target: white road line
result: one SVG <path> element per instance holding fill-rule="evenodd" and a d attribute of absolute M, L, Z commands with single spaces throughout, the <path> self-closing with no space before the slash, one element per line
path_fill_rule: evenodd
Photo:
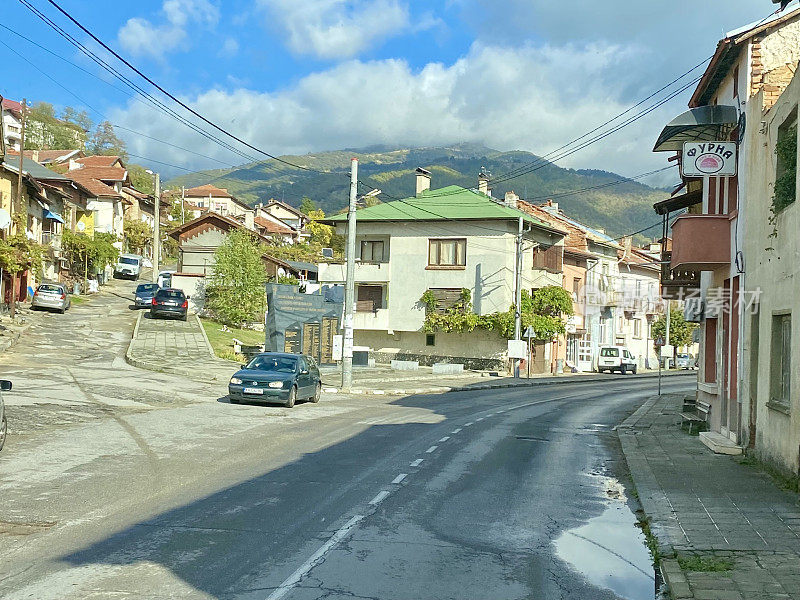
<path fill-rule="evenodd" d="M 415 467 L 419 466 L 423 461 L 423 459 L 417 459 L 410 463 L 410 466 Z"/>
<path fill-rule="evenodd" d="M 328 552 L 349 535 L 352 531 L 365 516 L 360 515 L 356 515 L 349 520 L 343 527 L 336 531 L 330 539 L 324 544 L 277 588 L 268 596 L 266 600 L 280 600 L 288 593 L 318 564 Z"/>
<path fill-rule="evenodd" d="M 484 416 L 487 418 L 495 415 L 494 414 L 494 413 L 490 413 Z"/>
<path fill-rule="evenodd" d="M 438 441 L 441 443 L 448 441 L 451 438 L 448 436 L 446 436 L 442 438 Z"/>
<path fill-rule="evenodd" d="M 428 450 L 427 448 L 426 453 L 432 453 L 439 447 L 436 445 L 432 445 Z"/>
<path fill-rule="evenodd" d="M 376 505 L 383 501 L 384 499 L 390 495 L 390 492 L 385 490 L 381 490 L 369 503 L 371 505 Z"/>
<path fill-rule="evenodd" d="M 458 434 L 458 433 L 463 430 L 461 428 L 457 428 L 450 433 L 453 434 Z"/>
<path fill-rule="evenodd" d="M 466 427 L 472 426 L 473 424 L 473 422 L 469 422 L 464 425 Z"/>
<path fill-rule="evenodd" d="M 407 474 L 405 473 L 401 473 L 390 483 L 394 484 L 398 484 L 404 480 L 407 476 Z"/>
<path fill-rule="evenodd" d="M 477 418 L 476 421 L 476 422 L 480 422 L 485 419 L 484 418 L 484 417 L 479 417 L 481 418 Z"/>

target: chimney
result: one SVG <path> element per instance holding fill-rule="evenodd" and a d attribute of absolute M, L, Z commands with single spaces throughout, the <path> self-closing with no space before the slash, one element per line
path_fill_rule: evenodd
<path fill-rule="evenodd" d="M 425 191 L 430 189 L 431 183 L 431 172 L 420 167 L 415 170 L 416 176 L 416 191 L 415 195 L 419 196 Z"/>
<path fill-rule="evenodd" d="M 484 172 L 480 172 L 478 178 L 478 191 L 485 195 L 490 196 L 490 191 L 488 187 L 489 179 L 488 175 Z"/>
<path fill-rule="evenodd" d="M 559 207 L 558 203 L 554 203 L 550 198 L 547 202 L 542 208 L 546 211 L 551 214 L 557 215 L 559 211 Z"/>
<path fill-rule="evenodd" d="M 509 191 L 505 193 L 504 200 L 505 205 L 511 208 L 517 208 L 517 205 L 519 198 L 513 191 Z"/>
<path fill-rule="evenodd" d="M 623 258 L 628 258 L 631 256 L 632 240 L 632 236 L 624 236 L 621 240 L 621 244 L 623 247 Z"/>
<path fill-rule="evenodd" d="M 79 169 L 83 166 L 79 163 L 73 159 L 71 158 L 70 157 L 68 169 L 70 171 L 74 170 Z"/>
<path fill-rule="evenodd" d="M 249 210 L 245 212 L 244 219 L 244 224 L 247 229 L 255 231 L 255 225 L 254 220 L 255 214 L 255 210 Z"/>
<path fill-rule="evenodd" d="M 657 254 L 660 255 L 662 250 L 662 245 L 659 243 L 654 242 L 649 244 L 649 250 L 648 248 L 649 253 L 653 254 Z"/>

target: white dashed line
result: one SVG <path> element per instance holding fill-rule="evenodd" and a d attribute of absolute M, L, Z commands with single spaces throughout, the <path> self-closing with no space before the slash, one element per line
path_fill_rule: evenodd
<path fill-rule="evenodd" d="M 461 428 L 457 428 L 450 433 L 453 434 L 457 434 L 463 430 Z"/>
<path fill-rule="evenodd" d="M 466 427 L 472 426 L 473 424 L 473 422 L 469 422 L 464 425 Z"/>
<path fill-rule="evenodd" d="M 426 453 L 432 453 L 439 447 L 436 445 L 432 445 L 428 450 L 427 448 Z"/>
<path fill-rule="evenodd" d="M 376 505 L 383 501 L 384 499 L 390 495 L 390 492 L 385 490 L 381 490 L 369 503 L 371 505 Z"/>
<path fill-rule="evenodd" d="M 441 443 L 448 441 L 451 438 L 448 436 L 446 436 L 442 438 L 438 441 Z"/>
<path fill-rule="evenodd" d="M 407 474 L 405 473 L 401 473 L 390 483 L 394 484 L 398 484 L 404 480 L 407 476 Z"/>
<path fill-rule="evenodd" d="M 285 596 L 318 564 L 329 551 L 350 534 L 350 533 L 364 517 L 361 515 L 356 515 L 349 520 L 343 527 L 336 531 L 332 537 L 324 544 L 277 588 L 268 596 L 266 600 L 279 600 Z"/>
<path fill-rule="evenodd" d="M 480 422 L 485 419 L 484 418 L 484 417 L 479 417 L 481 418 L 477 418 L 476 421 L 476 422 Z"/>
<path fill-rule="evenodd" d="M 419 466 L 423 461 L 423 459 L 417 459 L 410 463 L 410 466 L 415 467 Z"/>

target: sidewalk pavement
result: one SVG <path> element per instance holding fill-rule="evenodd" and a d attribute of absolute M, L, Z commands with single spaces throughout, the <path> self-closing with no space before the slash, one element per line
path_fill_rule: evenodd
<path fill-rule="evenodd" d="M 666 395 L 650 399 L 617 429 L 640 501 L 657 541 L 663 573 L 674 599 L 743 600 L 800 599 L 800 508 L 797 495 L 780 490 L 766 474 L 744 463 L 744 458 L 713 454 L 697 438 L 680 430 L 683 395 Z"/>

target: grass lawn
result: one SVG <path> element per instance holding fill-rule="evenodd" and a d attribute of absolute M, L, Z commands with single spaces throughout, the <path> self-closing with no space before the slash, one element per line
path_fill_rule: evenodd
<path fill-rule="evenodd" d="M 200 318 L 206 334 L 215 353 L 218 357 L 243 363 L 244 357 L 233 353 L 233 339 L 237 339 L 246 345 L 256 345 L 264 343 L 264 332 L 257 331 L 246 329 L 230 328 L 226 331 L 222 330 L 223 326 L 213 320 Z"/>

